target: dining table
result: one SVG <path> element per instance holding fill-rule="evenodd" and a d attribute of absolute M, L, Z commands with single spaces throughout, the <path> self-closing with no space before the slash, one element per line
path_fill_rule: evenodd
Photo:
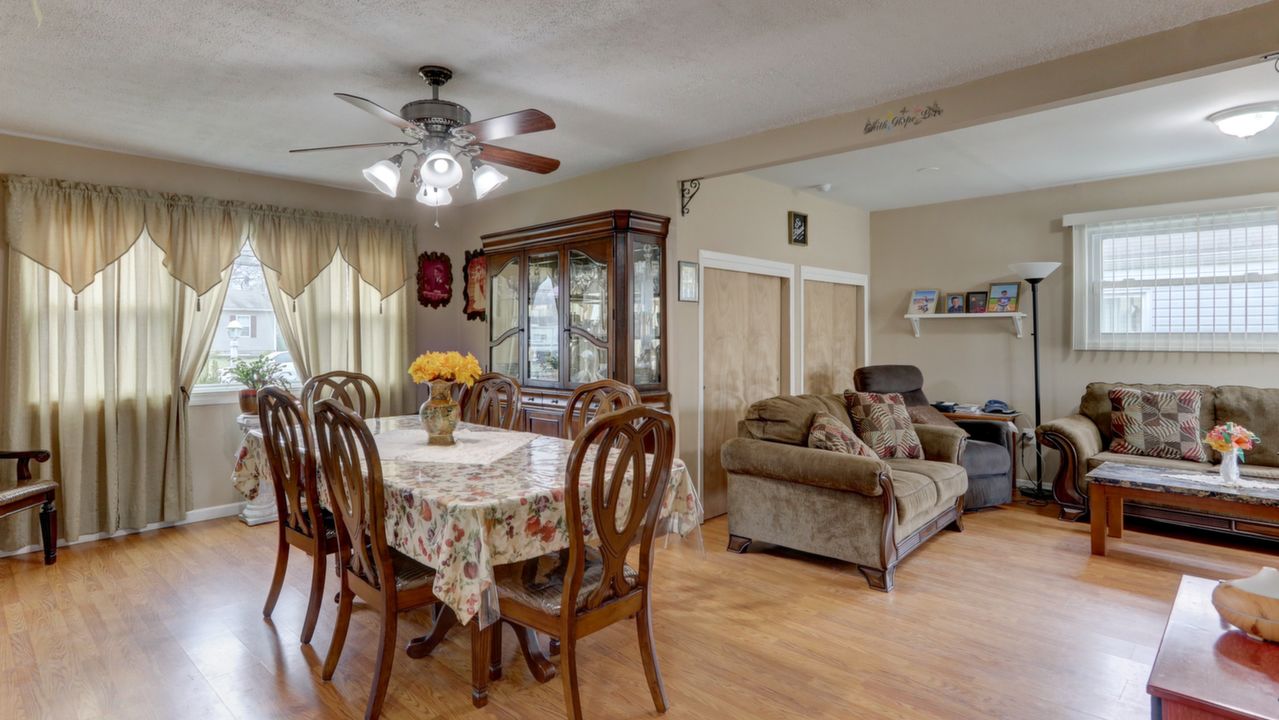
<path fill-rule="evenodd" d="M 500 617 L 495 568 L 562 551 L 570 545 L 565 496 L 566 471 L 573 440 L 464 423 L 458 424 L 453 445 L 429 445 L 418 415 L 367 419 L 381 463 L 385 504 L 385 528 L 389 546 L 435 570 L 434 593 L 444 606 L 436 615 L 434 631 L 410 642 L 406 650 L 411 657 L 427 655 L 452 624 L 471 625 L 473 645 L 486 644 Z M 700 548 L 703 510 L 686 464 L 675 457 L 660 511 L 659 537 L 677 537 Z M 488 668 L 473 668 L 473 700 L 480 706 L 487 696 Z M 266 468 L 261 429 L 249 432 L 245 451 L 260 456 L 256 464 Z M 582 528 L 590 542 L 595 535 L 588 502 L 584 502 Z M 590 487 L 589 460 L 580 475 L 583 489 Z M 321 503 L 328 504 L 326 484 L 320 481 Z M 254 480 L 247 477 L 235 479 L 242 490 Z M 550 664 L 535 650 L 533 655 L 544 665 Z M 473 646 L 472 664 L 482 657 Z M 554 676 L 544 668 L 544 680 Z"/>

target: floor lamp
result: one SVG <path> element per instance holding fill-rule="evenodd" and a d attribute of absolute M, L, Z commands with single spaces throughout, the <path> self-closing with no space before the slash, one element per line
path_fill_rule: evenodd
<path fill-rule="evenodd" d="M 1038 321 L 1038 294 L 1039 284 L 1062 264 L 1057 262 L 1023 262 L 1009 265 L 1010 270 L 1031 285 L 1032 299 L 1032 331 L 1034 362 L 1034 416 L 1036 429 L 1042 424 Z M 1022 494 L 1035 499 L 1042 500 L 1048 497 L 1043 485 L 1043 469 L 1042 454 L 1036 444 L 1036 464 L 1035 487 L 1033 491 Z"/>

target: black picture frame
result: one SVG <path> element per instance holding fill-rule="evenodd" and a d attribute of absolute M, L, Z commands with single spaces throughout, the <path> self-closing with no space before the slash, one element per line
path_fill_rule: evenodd
<path fill-rule="evenodd" d="M 788 211 L 788 241 L 790 245 L 805 246 L 809 246 L 809 227 L 807 214 L 794 211 Z"/>
<path fill-rule="evenodd" d="M 966 311 L 970 314 L 976 314 L 985 313 L 988 296 L 988 292 L 984 291 L 971 291 L 966 293 Z"/>

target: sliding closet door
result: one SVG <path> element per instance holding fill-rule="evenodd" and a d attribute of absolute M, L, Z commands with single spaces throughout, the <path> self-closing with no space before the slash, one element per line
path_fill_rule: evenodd
<path fill-rule="evenodd" d="M 862 287 L 807 279 L 804 283 L 803 362 L 804 392 L 810 394 L 840 393 L 853 387 L 853 373 L 863 362 L 863 332 Z"/>
<path fill-rule="evenodd" d="M 786 280 L 776 277 L 706 268 L 702 290 L 704 355 L 702 491 L 705 516 L 710 519 L 727 511 L 726 475 L 720 460 L 721 445 L 737 435 L 737 425 L 753 402 L 782 393 L 789 333 L 784 316 L 786 309 Z"/>

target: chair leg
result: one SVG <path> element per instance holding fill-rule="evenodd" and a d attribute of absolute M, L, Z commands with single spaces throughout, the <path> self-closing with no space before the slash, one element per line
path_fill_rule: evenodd
<path fill-rule="evenodd" d="M 566 712 L 568 720 L 582 720 L 582 712 L 576 665 L 576 637 L 570 633 L 565 633 L 561 639 L 560 650 L 560 673 L 563 684 Z"/>
<path fill-rule="evenodd" d="M 656 710 L 661 714 L 667 711 L 667 700 L 654 643 L 650 600 L 646 597 L 640 610 L 636 616 L 636 620 L 639 643 L 645 674 Z"/>
<path fill-rule="evenodd" d="M 279 596 L 286 573 L 290 551 L 289 546 L 285 538 L 283 526 L 281 526 L 279 531 L 276 563 L 273 578 L 263 610 L 263 616 L 270 618 Z"/>
<path fill-rule="evenodd" d="M 379 717 L 389 683 L 395 654 L 398 614 L 394 607 L 383 606 L 382 615 L 382 626 L 377 659 L 374 672 L 374 681 L 365 716 L 366 720 L 374 720 Z"/>
<path fill-rule="evenodd" d="M 57 513 L 53 495 L 51 492 L 41 507 L 40 516 L 40 522 L 45 565 L 51 565 L 56 562 L 57 548 Z"/>
<path fill-rule="evenodd" d="M 352 610 L 353 594 L 348 587 L 344 575 L 339 596 L 339 605 L 333 635 L 322 671 L 322 679 L 326 681 L 331 680 L 343 648 L 349 626 Z"/>
<path fill-rule="evenodd" d="M 491 632 L 491 641 L 489 661 L 489 675 L 490 681 L 496 681 L 501 679 L 503 671 L 502 662 L 502 621 L 500 620 L 493 624 Z"/>
<path fill-rule="evenodd" d="M 312 558 L 313 562 L 311 588 L 308 606 L 300 638 L 301 644 L 310 644 L 317 622 L 324 590 L 326 569 L 326 556 L 323 551 L 324 547 L 322 543 L 318 543 Z"/>

